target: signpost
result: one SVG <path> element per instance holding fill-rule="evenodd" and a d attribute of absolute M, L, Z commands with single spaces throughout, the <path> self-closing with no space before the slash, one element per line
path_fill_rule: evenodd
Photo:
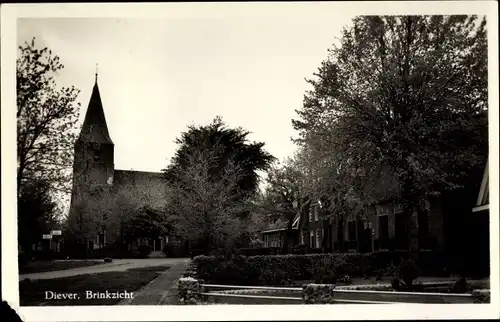
<path fill-rule="evenodd" d="M 43 238 L 41 239 L 48 240 L 52 239 L 52 235 L 50 234 L 43 234 L 42 237 Z"/>
<path fill-rule="evenodd" d="M 52 230 L 51 233 L 52 236 L 58 236 L 62 235 L 62 231 L 60 230 Z"/>

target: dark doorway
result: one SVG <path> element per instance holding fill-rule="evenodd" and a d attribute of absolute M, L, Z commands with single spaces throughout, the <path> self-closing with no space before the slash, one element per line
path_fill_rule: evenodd
<path fill-rule="evenodd" d="M 395 214 L 395 248 L 398 249 L 406 249 L 407 247 L 409 235 L 408 236 L 409 232 L 407 225 L 407 219 L 408 215 L 405 213 L 397 213 L 399 214 Z"/>
<path fill-rule="evenodd" d="M 389 247 L 388 243 L 389 239 L 389 230 L 388 215 L 380 215 L 382 216 L 378 216 L 378 233 L 379 231 L 378 240 L 378 248 L 381 249 L 388 249 Z"/>
<path fill-rule="evenodd" d="M 160 238 L 156 238 L 155 240 L 154 238 L 154 249 L 152 250 L 157 251 L 162 251 L 162 240 Z"/>
<path fill-rule="evenodd" d="M 358 242 L 359 252 L 364 253 L 371 252 L 371 240 L 372 236 L 370 228 L 365 228 L 365 222 L 360 220 L 357 224 L 358 236 Z"/>

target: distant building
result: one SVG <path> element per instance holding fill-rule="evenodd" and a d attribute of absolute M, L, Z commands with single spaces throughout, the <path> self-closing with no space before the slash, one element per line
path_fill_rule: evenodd
<path fill-rule="evenodd" d="M 71 236 L 79 236 L 81 240 L 85 240 L 87 249 L 97 249 L 111 243 L 118 242 L 123 236 L 121 229 L 125 220 L 141 211 L 153 211 L 162 212 L 164 208 L 166 199 L 166 186 L 163 173 L 121 170 L 115 169 L 114 160 L 114 144 L 109 133 L 98 87 L 96 74 L 96 79 L 82 128 L 74 148 L 73 183 L 68 224 Z M 167 240 L 168 236 L 155 236 L 144 242 L 154 247 L 155 251 L 161 251 Z"/>
<path fill-rule="evenodd" d="M 279 248 L 283 247 L 285 238 L 287 231 L 288 222 L 282 219 L 276 219 L 269 223 L 264 229 L 260 231 L 261 237 L 265 247 Z M 299 214 L 294 219 L 292 225 L 292 230 L 289 241 L 289 246 L 292 247 L 297 244 L 298 240 Z"/>
<path fill-rule="evenodd" d="M 329 216 L 328 209 L 318 202 L 313 201 L 298 214 L 293 223 L 291 247 L 302 244 L 311 250 L 330 252 L 359 252 L 364 253 L 382 251 L 408 250 L 408 237 L 407 216 L 411 216 L 415 227 L 417 247 L 420 250 L 429 250 L 441 252 L 451 259 L 462 263 L 471 271 L 480 271 L 486 274 L 489 268 L 489 180 L 488 163 L 485 168 L 474 170 L 464 184 L 464 188 L 451 192 L 444 192 L 438 197 L 431 197 L 421 201 L 421 205 L 410 214 L 406 213 L 399 198 L 399 192 L 395 187 L 399 186 L 393 173 L 381 171 L 380 175 L 371 186 L 368 194 L 373 198 L 365 200 L 366 207 L 359 215 L 346 218 L 343 226 L 336 217 Z M 261 234 L 266 247 L 282 247 L 287 225 L 282 219 L 268 224 Z"/>

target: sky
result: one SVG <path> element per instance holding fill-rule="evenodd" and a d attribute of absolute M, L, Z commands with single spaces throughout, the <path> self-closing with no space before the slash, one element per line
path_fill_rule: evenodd
<path fill-rule="evenodd" d="M 280 160 L 293 155 L 296 147 L 290 139 L 297 136 L 290 119 L 297 117 L 295 111 L 301 108 L 305 91 L 310 88 L 305 79 L 313 76 L 344 26 L 349 24 L 352 17 L 333 10 L 315 10 L 313 19 L 305 19 L 298 11 L 279 14 L 252 13 L 246 14 L 237 8 L 220 16 L 198 14 L 191 16 L 164 18 L 53 18 L 19 19 L 17 25 L 17 45 L 36 37 L 35 44 L 41 47 L 48 47 L 59 56 L 65 67 L 55 78 L 58 86 L 74 86 L 81 90 L 78 100 L 81 104 L 80 125 L 85 115 L 97 69 L 99 87 L 109 131 L 115 146 L 115 169 L 158 171 L 165 168 L 178 147 L 173 141 L 190 125 L 208 124 L 219 114 L 230 128 L 239 126 L 251 132 L 248 138 L 252 141 L 265 142 L 265 149 Z"/>

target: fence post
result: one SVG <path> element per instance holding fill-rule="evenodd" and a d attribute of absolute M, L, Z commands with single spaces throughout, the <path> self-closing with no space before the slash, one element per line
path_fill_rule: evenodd
<path fill-rule="evenodd" d="M 334 303 L 334 291 L 335 285 L 331 284 L 306 284 L 302 286 L 302 297 L 305 304 L 329 304 Z"/>
<path fill-rule="evenodd" d="M 472 298 L 474 303 L 490 303 L 490 290 L 488 289 L 483 289 L 479 290 L 474 290 L 472 293 Z"/>
<path fill-rule="evenodd" d="M 205 282 L 202 280 L 198 280 L 191 277 L 183 277 L 178 280 L 178 302 L 181 304 L 189 304 L 196 305 L 199 301 L 204 300 L 205 297 L 199 294 L 204 292 L 204 289 L 202 285 Z"/>

